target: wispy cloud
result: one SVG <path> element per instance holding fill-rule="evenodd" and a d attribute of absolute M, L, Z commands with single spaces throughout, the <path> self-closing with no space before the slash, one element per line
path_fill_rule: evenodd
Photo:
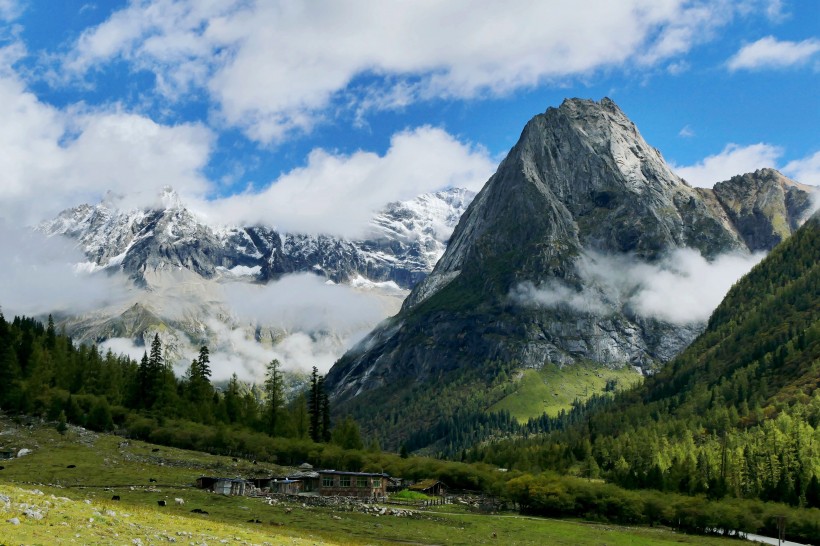
<path fill-rule="evenodd" d="M 700 187 L 712 187 L 715 183 L 727 180 L 736 175 L 751 172 L 760 168 L 775 168 L 778 160 L 782 153 L 782 148 L 764 143 L 760 143 L 746 146 L 730 143 L 720 153 L 709 156 L 695 164 L 690 166 L 683 166 L 671 165 L 674 171 L 692 185 Z"/>
<path fill-rule="evenodd" d="M 744 46 L 726 62 L 730 71 L 747 70 L 774 69 L 803 65 L 813 58 L 820 50 L 820 40 L 812 38 L 798 42 L 790 41 L 780 41 L 771 35 Z"/>
<path fill-rule="evenodd" d="M 8 22 L 13 21 L 21 15 L 23 11 L 23 3 L 17 0 L 0 0 L 0 21 L 4 21 Z"/>
<path fill-rule="evenodd" d="M 802 183 L 820 186 L 820 150 L 813 154 L 804 158 L 791 161 L 783 167 L 783 172 L 794 179 Z"/>
<path fill-rule="evenodd" d="M 598 316 L 606 316 L 621 312 L 683 325 L 705 321 L 725 296 L 731 286 L 763 258 L 762 254 L 753 255 L 733 254 L 722 255 L 710 262 L 706 260 L 695 250 L 679 248 L 658 263 L 651 264 L 632 257 L 588 253 L 578 260 L 577 270 L 582 286 L 577 287 L 557 279 L 537 285 L 531 282 L 520 283 L 511 293 L 511 298 L 520 304 L 550 308 L 567 306 L 580 312 Z"/>

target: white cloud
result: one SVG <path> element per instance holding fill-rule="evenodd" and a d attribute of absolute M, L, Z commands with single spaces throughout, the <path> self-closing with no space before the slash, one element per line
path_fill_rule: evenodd
<path fill-rule="evenodd" d="M 128 294 L 128 284 L 125 278 L 117 275 L 111 276 L 104 273 L 88 274 L 76 265 L 85 261 L 85 257 L 64 238 L 45 238 L 42 234 L 26 229 L 16 228 L 0 220 L 0 254 L 3 258 L 3 266 L 0 270 L 0 306 L 7 317 L 18 315 L 39 316 L 50 313 L 79 313 L 124 301 Z"/>
<path fill-rule="evenodd" d="M 794 160 L 786 164 L 783 169 L 784 173 L 795 180 L 802 183 L 820 186 L 820 150 L 813 154 L 802 159 Z"/>
<path fill-rule="evenodd" d="M 35 223 L 68 207 L 84 202 L 97 202 L 107 191 L 129 195 L 133 204 L 147 204 L 155 200 L 160 188 L 169 183 L 182 192 L 201 194 L 211 186 L 200 172 L 207 162 L 213 143 L 213 134 L 203 125 L 192 123 L 165 127 L 145 117 L 115 109 L 99 110 L 73 108 L 63 111 L 41 102 L 12 73 L 0 78 L 0 166 L 0 217 L 12 222 Z"/>
<path fill-rule="evenodd" d="M 754 70 L 768 68 L 784 68 L 803 64 L 807 62 L 820 51 L 820 40 L 813 38 L 798 42 L 788 41 L 780 41 L 771 35 L 744 46 L 733 56 L 728 60 L 727 65 L 730 71 L 745 70 Z"/>
<path fill-rule="evenodd" d="M 223 355 L 215 358 L 225 360 L 225 369 L 230 369 L 229 363 L 241 362 L 247 378 L 259 380 L 265 363 L 277 357 L 286 369 L 308 370 L 314 365 L 322 372 L 327 371 L 335 361 L 386 317 L 398 311 L 402 298 L 406 293 L 382 293 L 377 290 L 361 291 L 346 285 L 329 284 L 323 279 L 311 274 L 293 274 L 263 286 L 240 283 L 227 284 L 222 287 L 228 306 L 236 316 L 238 322 L 246 324 L 247 328 L 228 331 L 214 321 L 208 325 L 221 338 L 230 340 L 229 347 L 217 347 L 216 352 Z M 273 346 L 267 347 L 248 337 L 247 330 L 253 331 L 257 326 L 276 329 L 284 334 Z"/>
<path fill-rule="evenodd" d="M 696 135 L 693 129 L 688 125 L 686 125 L 679 131 L 678 135 L 685 138 L 690 138 Z"/>
<path fill-rule="evenodd" d="M 343 334 L 349 334 L 369 329 L 388 315 L 385 305 L 377 296 L 356 290 L 346 285 L 326 284 L 325 279 L 306 273 L 289 275 L 263 286 L 243 283 L 228 283 L 222 287 L 230 309 L 240 318 L 255 324 L 263 324 L 289 331 L 330 331 Z"/>
<path fill-rule="evenodd" d="M 705 321 L 725 296 L 733 284 L 763 258 L 763 254 L 750 255 L 730 254 L 720 256 L 709 263 L 697 251 L 690 249 L 677 249 L 658 264 L 650 264 L 628 256 L 610 256 L 593 253 L 586 254 L 577 262 L 577 270 L 584 287 L 579 290 L 558 280 L 536 286 L 530 282 L 521 283 L 511 291 L 511 298 L 520 304 L 552 308 L 565 305 L 584 313 L 603 316 L 624 311 L 648 318 L 653 318 L 682 325 Z"/>
<path fill-rule="evenodd" d="M 680 176 L 692 185 L 700 187 L 712 187 L 715 183 L 727 180 L 734 176 L 754 171 L 761 168 L 776 168 L 777 160 L 782 154 L 781 148 L 765 143 L 760 143 L 746 146 L 730 143 L 718 154 L 707 157 L 694 165 L 688 166 L 682 166 L 672 165 L 673 170 Z"/>
<path fill-rule="evenodd" d="M 389 293 L 376 290 L 360 291 L 345 285 L 333 285 L 314 275 L 296 273 L 264 286 L 239 282 L 218 285 L 207 283 L 211 303 L 203 306 L 182 287 L 178 302 L 168 302 L 168 295 L 161 291 L 159 297 L 164 308 L 157 308 L 155 299 L 148 302 L 142 297 L 142 303 L 161 316 L 183 322 L 197 321 L 207 335 L 214 381 L 227 380 L 235 372 L 241 380 L 260 383 L 264 378 L 265 365 L 273 359 L 279 359 L 285 370 L 308 371 L 315 365 L 323 374 L 351 347 L 382 320 L 398 311 L 405 291 Z M 163 342 L 173 345 L 175 371 L 182 375 L 190 362 L 198 354 L 199 346 L 190 342 L 189 336 L 172 328 L 162 331 Z M 103 351 L 110 349 L 139 360 L 146 348 L 144 343 L 135 343 L 133 339 L 113 338 L 99 344 Z"/>
<path fill-rule="evenodd" d="M 0 21 L 12 22 L 22 14 L 23 8 L 21 4 L 18 0 L 0 0 Z"/>
<path fill-rule="evenodd" d="M 155 73 L 160 91 L 173 98 L 195 87 L 206 90 L 226 123 L 241 128 L 252 138 L 262 142 L 279 141 L 292 131 L 309 131 L 358 76 L 376 76 L 364 91 L 366 107 L 400 107 L 412 101 L 436 97 L 472 97 L 483 94 L 502 94 L 547 80 L 633 63 L 645 66 L 688 52 L 695 43 L 710 39 L 714 30 L 731 20 L 735 7 L 719 0 L 692 3 L 684 0 L 649 1 L 561 0 L 550 2 L 526 1 L 515 4 L 461 0 L 399 4 L 361 0 L 329 0 L 300 3 L 280 1 L 256 2 L 203 2 L 196 0 L 158 0 L 133 3 L 82 35 L 63 64 L 70 73 L 81 74 L 102 68 L 110 60 L 125 59 L 136 69 Z"/>
<path fill-rule="evenodd" d="M 320 149 L 311 152 L 306 166 L 287 172 L 261 192 L 240 194 L 200 205 L 208 214 L 228 223 L 249 224 L 259 223 L 272 224 L 289 232 L 328 233 L 353 237 L 360 235 L 375 212 L 382 209 L 387 202 L 409 199 L 423 193 L 447 187 L 459 187 L 478 190 L 493 172 L 495 165 L 484 149 L 478 149 L 460 142 L 443 130 L 425 126 L 393 135 L 390 147 L 384 155 L 361 151 L 348 155 L 336 155 Z"/>

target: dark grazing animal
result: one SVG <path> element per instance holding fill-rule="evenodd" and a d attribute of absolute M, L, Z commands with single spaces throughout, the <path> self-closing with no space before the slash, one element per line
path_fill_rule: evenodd
<path fill-rule="evenodd" d="M 153 478 L 149 478 L 149 482 L 153 483 L 157 482 L 157 480 Z"/>
<path fill-rule="evenodd" d="M 68 464 L 66 468 L 70 469 L 75 468 L 76 468 L 76 465 L 72 464 L 69 465 Z"/>
<path fill-rule="evenodd" d="M 195 508 L 191 510 L 192 513 L 205 514 L 207 515 L 209 513 L 199 508 Z"/>
<path fill-rule="evenodd" d="M 163 507 L 165 507 L 167 503 L 166 502 L 165 500 L 158 500 L 157 502 L 158 506 Z"/>
<path fill-rule="evenodd" d="M 152 452 L 158 452 L 161 450 L 158 448 L 154 448 L 153 447 Z"/>
<path fill-rule="evenodd" d="M 113 495 L 111 499 L 113 501 L 120 501 L 120 496 L 118 495 Z"/>

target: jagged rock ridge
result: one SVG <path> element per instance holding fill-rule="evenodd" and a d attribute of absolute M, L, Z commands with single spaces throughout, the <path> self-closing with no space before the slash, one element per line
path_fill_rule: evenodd
<path fill-rule="evenodd" d="M 75 241 L 88 260 L 81 268 L 102 273 L 123 272 L 138 288 L 129 290 L 126 299 L 78 316 L 58 316 L 58 325 L 80 342 L 101 343 L 117 338 L 115 348 L 127 346 L 123 339 L 147 348 L 155 333 L 159 333 L 170 359 L 185 365 L 201 344 L 246 368 L 246 373 L 261 375 L 261 353 L 250 347 L 254 343 L 273 350 L 291 336 L 308 336 L 316 361 L 306 360 L 303 353 L 290 355 L 285 347 L 281 355 L 286 366 L 329 365 L 326 359 L 336 357 L 349 347 L 349 337 L 374 326 L 376 318 L 354 319 L 343 325 L 305 329 L 287 321 L 267 324 L 236 315 L 225 297 L 224 283 L 266 284 L 293 273 L 309 273 L 368 292 L 368 298 L 382 309 L 383 317 L 396 312 L 407 290 L 431 271 L 462 212 L 475 194 L 465 189 L 453 189 L 422 195 L 410 201 L 390 203 L 373 220 L 367 237 L 357 242 L 325 235 L 285 233 L 268 226 L 214 226 L 185 208 L 176 192 L 166 189 L 156 206 L 137 210 L 121 210 L 109 198 L 96 205 L 82 205 L 62 212 L 58 217 L 38 227 L 48 236 L 65 236 Z"/>
<path fill-rule="evenodd" d="M 212 226 L 187 210 L 169 188 L 163 196 L 163 207 L 126 211 L 119 210 L 104 202 L 97 205 L 83 205 L 64 211 L 55 219 L 41 225 L 39 229 L 48 235 L 63 235 L 77 240 L 92 264 L 97 267 L 121 269 L 140 284 L 145 285 L 147 272 L 181 267 L 205 278 L 240 276 L 264 282 L 295 272 L 314 272 L 336 282 L 346 282 L 358 275 L 374 282 L 392 281 L 403 288 L 410 288 L 429 273 L 443 252 L 451 231 L 474 195 L 470 190 L 452 189 L 424 195 L 410 201 L 390 203 L 372 222 L 369 237 L 356 242 L 326 235 L 283 233 L 267 226 Z"/>
<path fill-rule="evenodd" d="M 643 315 L 627 305 L 610 312 L 584 311 L 565 305 L 545 307 L 518 305 L 510 295 L 524 282 L 536 287 L 558 282 L 567 292 L 597 291 L 579 265 L 602 256 L 620 256 L 648 264 L 657 263 L 677 249 L 692 249 L 709 259 L 728 252 L 768 249 L 794 230 L 809 209 L 808 191 L 771 170 L 762 170 L 716 186 L 715 190 L 691 187 L 671 171 L 658 151 L 646 144 L 636 127 L 609 98 L 600 102 L 572 99 L 530 120 L 517 143 L 462 216 L 447 249 L 431 274 L 414 288 L 399 314 L 378 328 L 336 363 L 326 379 L 339 406 L 363 393 L 383 386 L 383 398 L 392 386 L 425 380 L 456 369 L 475 367 L 492 360 L 514 361 L 523 367 L 539 367 L 550 361 L 562 365 L 586 359 L 610 366 L 634 365 L 648 371 L 670 359 L 687 345 L 704 326 L 700 323 L 676 325 Z"/>

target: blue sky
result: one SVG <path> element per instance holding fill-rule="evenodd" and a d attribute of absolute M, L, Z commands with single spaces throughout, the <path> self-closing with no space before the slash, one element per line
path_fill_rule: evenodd
<path fill-rule="evenodd" d="M 149 204 L 163 185 L 173 185 L 197 211 L 223 222 L 266 222 L 289 230 L 329 232 L 353 236 L 381 204 L 455 184 L 478 189 L 518 137 L 527 120 L 567 97 L 612 98 L 688 182 L 703 186 L 767 165 L 803 182 L 820 185 L 820 85 L 820 2 L 775 0 L 603 0 L 483 2 L 251 1 L 162 0 L 86 2 L 0 0 L 0 149 L 0 217 L 31 224 L 81 202 L 95 202 L 110 191 L 127 207 Z"/>

